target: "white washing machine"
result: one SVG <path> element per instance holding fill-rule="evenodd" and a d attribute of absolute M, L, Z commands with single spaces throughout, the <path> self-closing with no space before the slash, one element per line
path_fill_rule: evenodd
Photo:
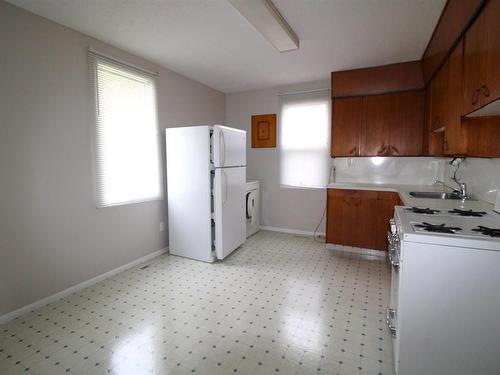
<path fill-rule="evenodd" d="M 257 232 L 260 228 L 260 182 L 255 180 L 251 181 L 247 181 L 246 188 L 245 198 L 246 202 L 246 234 L 247 238 Z"/>

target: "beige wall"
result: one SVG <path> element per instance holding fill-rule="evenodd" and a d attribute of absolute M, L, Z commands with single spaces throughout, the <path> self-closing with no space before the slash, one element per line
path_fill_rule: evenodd
<path fill-rule="evenodd" d="M 273 148 L 251 149 L 251 116 L 255 114 L 279 113 L 279 92 L 307 90 L 329 87 L 329 80 L 308 83 L 284 87 L 235 93 L 226 95 L 226 125 L 247 130 L 247 178 L 261 180 L 262 197 L 261 225 L 303 231 L 312 232 L 319 222 L 325 208 L 326 200 L 326 189 L 306 189 L 284 188 L 280 187 L 279 147 Z M 320 233 L 325 231 L 324 221 L 319 229 Z"/>
<path fill-rule="evenodd" d="M 165 220 L 165 200 L 101 209 L 96 209 L 94 204 L 91 141 L 93 135 L 87 59 L 87 50 L 90 46 L 160 73 L 158 98 L 160 127 L 194 124 L 208 124 L 224 121 L 224 95 L 201 84 L 132 56 L 79 33 L 0 1 L 0 311 L 1 315 L 60 291 L 167 246 L 167 232 L 159 232 L 159 223 Z"/>

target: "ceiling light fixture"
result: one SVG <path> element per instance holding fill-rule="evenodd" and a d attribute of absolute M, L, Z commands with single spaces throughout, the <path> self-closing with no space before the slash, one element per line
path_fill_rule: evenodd
<path fill-rule="evenodd" d="M 299 40 L 297 36 L 285 19 L 278 10 L 271 0 L 227 0 L 270 42 L 280 52 L 295 50 L 299 48 Z"/>

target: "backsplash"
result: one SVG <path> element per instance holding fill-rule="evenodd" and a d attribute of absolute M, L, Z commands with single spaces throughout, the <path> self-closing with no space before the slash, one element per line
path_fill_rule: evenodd
<path fill-rule="evenodd" d="M 500 158 L 494 158 L 488 159 L 486 158 L 467 158 L 460 166 L 457 176 L 459 180 L 466 183 L 469 193 L 473 195 L 474 198 L 480 199 L 491 203 L 495 202 L 497 192 L 500 190 Z M 447 182 L 454 187 L 454 183 L 450 179 L 456 169 L 448 163 L 451 159 L 446 159 L 444 174 Z"/>
<path fill-rule="evenodd" d="M 456 167 L 449 165 L 450 158 L 417 157 L 357 157 L 353 158 L 332 158 L 332 164 L 336 169 L 336 182 L 384 183 L 403 184 L 432 185 L 436 179 L 444 180 L 449 186 L 455 186 L 454 182 L 450 179 Z M 500 158 L 467 158 L 461 165 L 457 177 L 467 184 L 468 190 L 474 198 L 494 203 L 497 193 L 500 189 Z"/>
<path fill-rule="evenodd" d="M 437 179 L 443 179 L 446 159 L 441 159 L 430 157 L 357 157 L 355 158 L 336 158 L 332 159 L 332 166 L 334 165 L 336 169 L 336 182 L 380 183 L 430 185 Z"/>

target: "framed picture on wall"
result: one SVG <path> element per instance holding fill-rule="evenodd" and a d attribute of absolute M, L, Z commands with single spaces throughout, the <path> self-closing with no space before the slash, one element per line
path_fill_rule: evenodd
<path fill-rule="evenodd" d="M 252 115 L 252 148 L 276 148 L 276 114 L 263 114 L 261 115 Z"/>

